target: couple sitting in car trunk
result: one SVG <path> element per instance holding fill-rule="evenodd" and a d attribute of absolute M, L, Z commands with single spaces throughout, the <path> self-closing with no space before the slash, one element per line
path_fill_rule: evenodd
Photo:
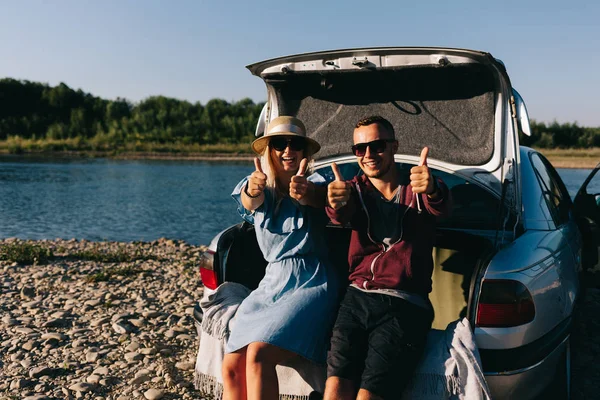
<path fill-rule="evenodd" d="M 230 335 L 226 345 L 223 366 L 224 399 L 277 399 L 279 395 L 276 365 L 300 356 L 317 363 L 328 362 L 324 399 L 380 399 L 397 398 L 409 382 L 425 346 L 425 340 L 433 319 L 433 310 L 428 298 L 433 267 L 432 253 L 436 218 L 449 211 L 449 191 L 443 182 L 432 175 L 426 164 L 428 149 L 424 147 L 419 165 L 412 168 L 408 177 L 401 174 L 395 165 L 394 158 L 398 145 L 392 125 L 384 118 L 376 116 L 361 119 L 355 126 L 352 149 L 364 174 L 345 182 L 336 164 L 331 164 L 335 179 L 326 186 L 316 178 L 306 176 L 309 160 L 320 148 L 319 144 L 307 136 L 304 124 L 296 118 L 283 116 L 273 119 L 263 136 L 253 142 L 252 148 L 261 158 L 255 160 L 255 171 L 237 185 L 233 193 L 243 218 L 254 225 L 259 246 L 268 264 L 264 277 L 257 288 L 242 302 L 230 324 Z M 334 224 L 350 224 L 352 231 L 348 257 L 350 268 L 349 285 L 340 305 L 339 295 L 343 285 L 328 260 L 324 232 L 328 217 Z"/>

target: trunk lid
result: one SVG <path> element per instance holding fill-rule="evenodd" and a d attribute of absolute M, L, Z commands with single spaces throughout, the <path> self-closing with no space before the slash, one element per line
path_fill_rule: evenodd
<path fill-rule="evenodd" d="M 429 166 L 458 174 L 487 188 L 501 198 L 512 212 L 518 215 L 520 211 L 518 168 L 517 112 L 511 85 L 503 64 L 488 53 L 472 50 L 416 47 L 410 48 L 392 47 L 339 50 L 300 54 L 263 61 L 246 66 L 253 74 L 263 79 L 267 86 L 268 98 L 263 124 L 280 115 L 293 115 L 305 121 L 309 135 L 323 146 L 316 156 L 317 164 L 351 154 L 353 129 L 358 119 L 371 115 L 380 115 L 389 120 L 395 128 L 400 145 L 396 160 L 416 163 L 421 150 L 424 146 L 430 147 Z"/>

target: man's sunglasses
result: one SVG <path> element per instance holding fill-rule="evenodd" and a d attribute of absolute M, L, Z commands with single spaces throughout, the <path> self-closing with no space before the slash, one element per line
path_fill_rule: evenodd
<path fill-rule="evenodd" d="M 371 152 L 379 153 L 383 153 L 387 147 L 387 143 L 392 143 L 396 141 L 395 139 L 380 139 L 369 142 L 356 144 L 351 147 L 353 152 L 355 156 L 359 157 L 363 157 L 366 153 L 367 147 L 369 147 Z"/>
<path fill-rule="evenodd" d="M 305 139 L 301 137 L 275 137 L 271 138 L 269 143 L 272 148 L 278 151 L 283 151 L 289 146 L 292 151 L 300 151 L 305 149 L 306 143 Z"/>

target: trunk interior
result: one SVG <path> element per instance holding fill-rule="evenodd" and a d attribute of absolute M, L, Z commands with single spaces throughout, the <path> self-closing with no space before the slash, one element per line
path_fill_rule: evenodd
<path fill-rule="evenodd" d="M 436 237 L 436 245 L 433 250 L 434 270 L 432 278 L 433 285 L 430 295 L 430 300 L 434 308 L 435 316 L 432 328 L 437 329 L 445 329 L 447 324 L 467 316 L 472 324 L 471 313 L 475 311 L 469 309 L 471 305 L 470 300 L 474 291 L 475 281 L 481 269 L 485 267 L 493 254 L 493 247 L 491 242 L 485 238 L 460 231 L 438 229 Z"/>
<path fill-rule="evenodd" d="M 491 257 L 493 246 L 489 240 L 480 236 L 454 230 L 438 229 L 436 236 L 436 246 L 433 251 L 434 266 L 432 291 L 430 297 L 435 313 L 433 329 L 445 329 L 449 323 L 464 317 L 470 317 L 469 302 L 473 288 L 475 274 L 485 266 Z M 238 282 L 252 289 L 256 288 L 264 274 L 266 263 L 258 247 L 253 227 L 245 222 L 226 232 L 220 239 L 218 257 L 225 262 L 218 263 L 223 269 L 218 273 L 220 282 L 227 281 Z M 327 232 L 327 239 L 331 260 L 342 277 L 347 277 L 348 271 L 347 254 L 351 230 L 338 227 L 328 227 Z"/>

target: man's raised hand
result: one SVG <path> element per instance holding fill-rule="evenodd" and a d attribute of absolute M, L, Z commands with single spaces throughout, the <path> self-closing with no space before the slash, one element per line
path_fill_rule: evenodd
<path fill-rule="evenodd" d="M 332 163 L 332 169 L 335 179 L 335 180 L 330 183 L 327 188 L 327 200 L 330 206 L 331 207 L 336 210 L 341 208 L 345 206 L 349 200 L 350 196 L 350 183 L 344 181 L 342 176 L 336 163 Z"/>
<path fill-rule="evenodd" d="M 427 165 L 427 160 L 429 149 L 428 147 L 424 147 L 420 155 L 419 165 L 410 169 L 410 185 L 411 183 L 413 193 L 420 194 L 420 193 L 431 194 L 435 191 L 435 187 L 432 174 L 431 174 Z"/>

